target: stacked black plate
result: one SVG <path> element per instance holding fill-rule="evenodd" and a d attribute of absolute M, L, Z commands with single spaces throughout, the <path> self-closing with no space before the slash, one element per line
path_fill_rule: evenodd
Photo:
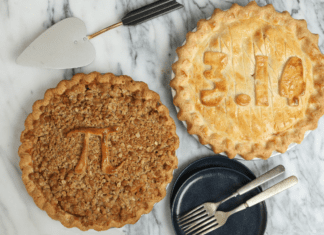
<path fill-rule="evenodd" d="M 173 226 L 176 234 L 183 235 L 185 234 L 178 225 L 177 221 L 177 217 L 182 215 L 205 202 L 217 202 L 229 196 L 238 189 L 257 177 L 245 166 L 239 162 L 220 155 L 216 155 L 198 160 L 186 167 L 177 178 L 173 186 L 171 194 L 171 213 Z M 225 225 L 209 233 L 211 235 L 215 234 L 220 235 L 262 235 L 265 231 L 267 220 L 267 215 L 266 204 L 264 202 L 230 216 Z M 218 210 L 223 211 L 230 211 L 262 191 L 261 186 L 243 195 L 235 197 L 220 205 Z"/>

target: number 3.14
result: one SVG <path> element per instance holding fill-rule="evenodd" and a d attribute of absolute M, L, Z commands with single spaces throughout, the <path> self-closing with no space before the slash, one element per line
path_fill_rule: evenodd
<path fill-rule="evenodd" d="M 204 76 L 208 79 L 213 81 L 215 86 L 214 90 L 201 90 L 201 103 L 207 106 L 217 106 L 225 97 L 228 90 L 227 81 L 222 72 L 228 64 L 228 57 L 226 54 L 218 52 L 212 52 L 210 51 L 205 53 L 204 58 L 204 63 L 207 65 L 211 65 L 211 69 L 204 72 Z M 288 104 L 291 106 L 299 106 L 299 97 L 304 95 L 306 86 L 306 84 L 303 78 L 303 67 L 302 60 L 295 56 L 288 59 L 284 67 L 279 83 L 279 95 L 288 99 Z M 254 74 L 255 82 L 255 105 L 260 106 L 269 106 L 269 94 L 268 81 L 269 77 L 268 70 L 268 56 L 255 56 L 255 76 Z M 236 103 L 241 106 L 248 105 L 251 99 L 247 94 L 241 94 L 236 97 Z"/>

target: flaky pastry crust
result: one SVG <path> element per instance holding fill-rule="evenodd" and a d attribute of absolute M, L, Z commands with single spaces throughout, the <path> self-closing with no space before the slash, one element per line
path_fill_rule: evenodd
<path fill-rule="evenodd" d="M 94 72 L 89 74 L 77 74 L 69 81 L 61 81 L 56 88 L 47 90 L 43 100 L 36 101 L 33 106 L 33 112 L 29 114 L 25 122 L 25 129 L 21 135 L 21 146 L 19 147 L 20 165 L 22 172 L 22 178 L 28 192 L 38 207 L 46 212 L 53 219 L 58 220 L 66 227 L 77 227 L 82 230 L 94 229 L 98 231 L 106 230 L 112 227 L 121 227 L 127 224 L 134 224 L 142 215 L 150 212 L 154 204 L 165 197 L 167 184 L 171 182 L 173 171 L 177 166 L 177 158 L 175 152 L 179 145 L 179 140 L 176 134 L 176 128 L 167 108 L 161 103 L 159 95 L 148 88 L 146 83 L 133 81 L 129 76 L 118 76 Z M 105 154 L 114 160 L 109 159 L 104 172 L 100 159 L 105 146 L 109 146 Z M 81 155 L 85 155 L 84 164 L 80 163 Z M 82 140 L 88 143 L 82 145 Z M 100 150 L 100 142 L 103 146 Z"/>
<path fill-rule="evenodd" d="M 188 32 L 185 45 L 177 49 L 179 60 L 172 65 L 175 76 L 170 85 L 176 92 L 173 103 L 179 108 L 178 119 L 187 122 L 189 134 L 197 135 L 201 144 L 205 145 L 209 144 L 215 153 L 225 152 L 229 158 L 234 158 L 237 154 L 248 160 L 255 158 L 268 159 L 274 151 L 285 152 L 291 143 L 299 143 L 303 140 L 305 132 L 316 128 L 319 119 L 324 113 L 324 58 L 318 47 L 318 36 L 311 33 L 307 28 L 306 21 L 293 19 L 287 12 L 278 13 L 271 4 L 260 8 L 254 1 L 244 7 L 234 4 L 227 12 L 216 8 L 210 20 L 200 20 L 197 25 L 197 32 Z M 275 76 L 277 80 L 268 80 L 268 76 Z M 258 30 L 249 35 L 254 26 Z M 242 44 L 233 45 L 240 40 Z M 281 64 L 275 64 L 279 59 Z M 230 79 L 234 80 L 231 86 Z M 275 102 L 280 105 L 275 107 Z M 246 27 L 243 31 L 240 27 Z M 295 80 L 289 80 L 292 76 Z M 274 112 L 274 106 L 278 111 Z"/>

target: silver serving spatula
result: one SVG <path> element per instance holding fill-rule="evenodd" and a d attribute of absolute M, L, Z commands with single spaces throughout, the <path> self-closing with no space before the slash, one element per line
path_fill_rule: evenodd
<path fill-rule="evenodd" d="M 65 19 L 57 23 L 48 29 L 43 33 L 27 47 L 17 59 L 16 62 L 21 65 L 36 67 L 58 69 L 63 69 L 81 67 L 90 64 L 95 58 L 95 49 L 89 40 L 109 30 L 122 25 L 126 25 L 133 26 L 183 7 L 184 6 L 173 0 L 161 0 L 130 12 L 126 16 L 122 18 L 122 21 L 99 31 L 91 35 L 87 36 L 87 31 L 84 22 L 77 18 L 73 17 Z"/>

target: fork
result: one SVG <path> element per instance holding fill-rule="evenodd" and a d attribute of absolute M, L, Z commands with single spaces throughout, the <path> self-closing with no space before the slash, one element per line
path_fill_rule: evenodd
<path fill-rule="evenodd" d="M 189 229 L 202 222 L 206 220 L 211 218 L 215 213 L 220 204 L 230 199 L 239 195 L 242 195 L 251 190 L 272 179 L 282 174 L 285 170 L 284 166 L 280 165 L 260 176 L 254 180 L 245 185 L 239 189 L 234 193 L 228 197 L 216 203 L 208 202 L 204 203 L 182 216 L 178 218 L 178 222 L 180 226 L 184 226 L 189 223 L 191 223 L 191 226 L 186 226 L 186 229 Z M 192 221 L 196 221 L 192 223 Z"/>
<path fill-rule="evenodd" d="M 191 235 L 204 235 L 224 225 L 229 217 L 234 214 L 247 208 L 247 207 L 251 207 L 277 194 L 293 186 L 299 182 L 296 176 L 291 176 L 262 192 L 248 200 L 247 201 L 231 211 L 227 212 L 217 211 L 214 216 L 206 221 L 190 229 L 186 229 L 186 234 L 197 231 Z M 196 230 L 200 228 L 200 230 Z M 207 225 L 204 227 L 202 226 Z"/>

